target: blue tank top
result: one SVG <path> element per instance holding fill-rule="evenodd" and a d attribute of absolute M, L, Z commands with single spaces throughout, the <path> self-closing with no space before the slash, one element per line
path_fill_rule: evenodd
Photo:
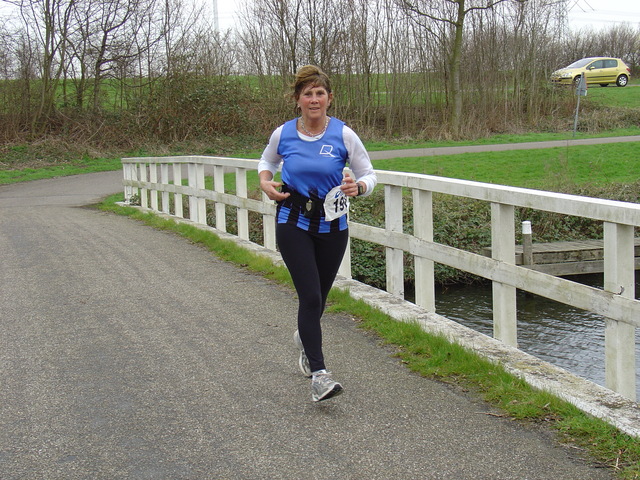
<path fill-rule="evenodd" d="M 297 119 L 290 120 L 284 124 L 278 146 L 278 154 L 283 157 L 282 180 L 287 186 L 304 196 L 317 200 L 323 200 L 328 192 L 333 188 L 341 184 L 343 176 L 343 170 L 347 163 L 348 153 L 343 138 L 343 122 L 331 116 L 327 129 L 322 137 L 316 140 L 310 141 L 301 140 L 298 135 L 296 123 Z M 285 200 L 278 204 L 277 223 L 286 223 L 295 225 L 304 230 L 321 233 L 344 230 L 348 227 L 346 215 L 329 222 L 324 219 L 324 212 L 321 207 L 317 214 L 311 218 L 304 217 L 300 208 Z"/>

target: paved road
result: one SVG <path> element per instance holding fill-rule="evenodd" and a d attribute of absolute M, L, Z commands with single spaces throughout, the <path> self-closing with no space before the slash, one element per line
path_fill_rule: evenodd
<path fill-rule="evenodd" d="M 640 136 L 628 136 L 624 137 L 596 138 L 561 140 L 555 141 L 516 143 L 508 144 L 464 146 L 421 148 L 415 149 L 372 152 L 370 154 L 372 160 L 392 158 L 399 158 L 442 155 L 448 155 L 466 153 L 472 153 L 492 151 L 501 151 L 531 149 L 537 149 L 572 146 L 603 144 L 633 142 L 640 142 Z"/>
<path fill-rule="evenodd" d="M 0 282 L 0 474 L 2 480 L 47 479 L 411 479 L 524 479 L 612 479 L 609 471 L 589 465 L 574 449 L 558 445 L 545 431 L 493 415 L 489 407 L 450 387 L 412 374 L 369 334 L 359 330 L 349 315 L 333 314 L 325 316 L 326 354 L 334 375 L 344 383 L 346 394 L 321 404 L 311 403 L 308 381 L 298 373 L 292 338 L 297 305 L 291 291 L 222 261 L 178 236 L 148 228 L 130 219 L 80 207 L 119 189 L 120 172 L 62 178 L 0 187 L 0 251 L 3 255 Z"/>

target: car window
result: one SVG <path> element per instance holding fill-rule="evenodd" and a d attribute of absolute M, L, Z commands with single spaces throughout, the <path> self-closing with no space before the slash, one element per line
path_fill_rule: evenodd
<path fill-rule="evenodd" d="M 588 69 L 600 69 L 604 67 L 604 60 L 598 60 L 589 65 Z"/>
<path fill-rule="evenodd" d="M 604 68 L 616 68 L 618 63 L 617 60 L 613 59 L 609 59 L 611 60 L 605 60 L 604 63 L 605 63 Z"/>
<path fill-rule="evenodd" d="M 578 68 L 586 66 L 592 59 L 590 58 L 585 58 L 580 60 L 579 60 L 571 64 L 564 68 Z"/>

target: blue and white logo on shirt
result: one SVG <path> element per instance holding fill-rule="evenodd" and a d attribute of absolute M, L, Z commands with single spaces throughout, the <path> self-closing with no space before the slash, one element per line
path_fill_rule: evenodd
<path fill-rule="evenodd" d="M 322 146 L 319 153 L 321 155 L 331 157 L 335 157 L 332 152 L 333 150 L 333 146 L 331 145 L 322 145 Z"/>

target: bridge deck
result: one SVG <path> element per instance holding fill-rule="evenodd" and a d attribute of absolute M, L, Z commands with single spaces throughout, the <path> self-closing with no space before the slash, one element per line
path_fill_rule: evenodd
<path fill-rule="evenodd" d="M 121 174 L 108 172 L 0 187 L 0 248 L 2 252 L 0 380 L 0 470 L 3 480 L 30 478 L 214 478 L 237 479 L 353 478 L 514 479 L 550 480 L 559 478 L 610 479 L 613 474 L 559 446 L 547 430 L 496 415 L 475 396 L 410 372 L 393 355 L 394 351 L 358 328 L 350 315 L 336 312 L 325 315 L 326 352 L 335 375 L 345 384 L 346 393 L 334 401 L 311 404 L 308 381 L 298 373 L 292 335 L 298 305 L 293 291 L 215 258 L 210 252 L 182 239 L 125 218 L 74 206 L 92 203 L 101 195 L 120 191 Z"/>
<path fill-rule="evenodd" d="M 573 275 L 595 273 L 602 273 L 604 269 L 604 240 L 581 240 L 545 243 L 532 243 L 533 265 L 525 265 L 535 270 L 554 275 Z M 635 238 L 635 270 L 640 269 L 640 238 Z M 515 260 L 517 265 L 523 265 L 523 245 L 515 245 L 516 256 Z M 491 256 L 491 248 L 487 247 L 483 252 L 486 256 Z"/>

